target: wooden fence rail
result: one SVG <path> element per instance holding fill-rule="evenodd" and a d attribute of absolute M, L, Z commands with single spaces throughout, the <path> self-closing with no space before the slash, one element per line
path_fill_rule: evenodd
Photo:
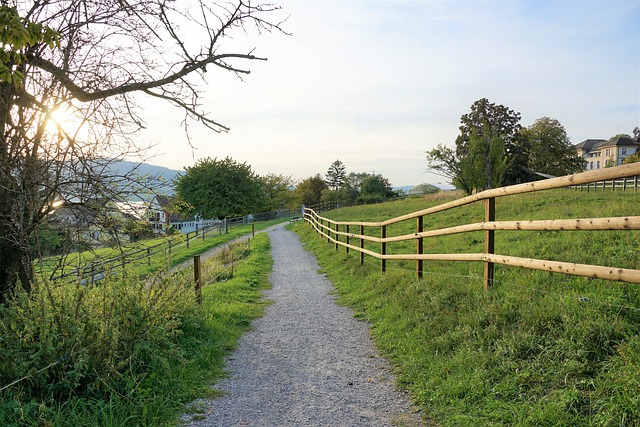
<path fill-rule="evenodd" d="M 625 282 L 640 283 L 640 270 L 517 257 L 495 254 L 495 230 L 506 230 L 569 231 L 580 230 L 640 230 L 640 216 L 611 217 L 607 218 L 582 218 L 555 220 L 495 221 L 495 198 L 553 189 L 587 185 L 598 182 L 622 182 L 631 177 L 636 181 L 640 171 L 640 162 L 600 170 L 488 190 L 433 207 L 379 222 L 354 222 L 334 221 L 320 215 L 310 208 L 304 208 L 304 219 L 319 233 L 337 248 L 341 246 L 360 253 L 360 262 L 364 264 L 364 256 L 368 255 L 380 260 L 381 272 L 385 273 L 387 260 L 416 260 L 417 275 L 421 278 L 423 261 L 475 261 L 484 263 L 484 285 L 487 290 L 494 279 L 494 265 L 500 264 L 532 269 Z M 484 253 L 424 254 L 423 239 L 431 237 L 479 231 L 484 231 Z M 484 222 L 473 223 L 427 231 L 423 231 L 423 220 L 425 216 L 471 204 L 483 201 L 485 209 Z M 416 219 L 416 233 L 394 236 L 387 236 L 388 225 Z M 386 243 L 405 241 L 416 240 L 416 253 L 387 254 Z M 379 243 L 379 251 L 365 249 L 365 241 Z M 373 235 L 373 231 L 365 233 L 367 228 L 380 229 L 380 237 Z M 350 242 L 354 239 L 359 239 L 359 246 Z M 351 232 L 359 227 L 359 235 Z M 340 231 L 341 225 L 345 231 Z"/>

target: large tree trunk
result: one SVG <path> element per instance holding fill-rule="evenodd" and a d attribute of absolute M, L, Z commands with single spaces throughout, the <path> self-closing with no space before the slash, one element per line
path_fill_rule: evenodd
<path fill-rule="evenodd" d="M 0 304 L 6 303 L 20 286 L 29 293 L 31 289 L 31 282 L 33 278 L 33 269 L 31 257 L 23 248 L 3 239 L 0 243 Z"/>

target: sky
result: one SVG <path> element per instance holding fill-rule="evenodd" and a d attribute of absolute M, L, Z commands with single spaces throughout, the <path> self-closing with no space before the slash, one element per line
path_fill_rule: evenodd
<path fill-rule="evenodd" d="M 147 128 L 136 136 L 141 143 L 153 144 L 151 164 L 182 170 L 202 158 L 229 158 L 249 164 L 257 174 L 277 173 L 300 180 L 319 173 L 322 177 L 337 158 L 345 164 L 347 172 L 379 172 L 395 186 L 445 183 L 447 179 L 430 173 L 424 153 L 441 143 L 453 147 L 461 117 L 481 97 L 521 113 L 521 125 L 529 126 L 543 116 L 560 120 L 573 144 L 592 138 L 607 139 L 619 133 L 629 133 L 640 124 L 640 0 L 631 1 L 293 1 L 275 2 L 282 7 L 273 20 L 289 17 L 282 27 L 291 34 L 267 33 L 259 36 L 239 32 L 232 41 L 242 53 L 255 48 L 255 54 L 269 59 L 242 64 L 252 72 L 242 79 L 221 70 L 208 70 L 202 103 L 212 118 L 230 127 L 230 132 L 218 134 L 196 124 L 188 128 L 195 150 L 187 143 L 179 110 L 153 102 L 144 111 Z"/>

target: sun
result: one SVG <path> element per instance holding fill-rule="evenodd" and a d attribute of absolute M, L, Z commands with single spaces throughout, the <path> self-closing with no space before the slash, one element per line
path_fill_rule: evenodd
<path fill-rule="evenodd" d="M 51 135 L 55 135 L 66 134 L 71 135 L 76 133 L 81 126 L 81 122 L 72 109 L 66 106 L 61 106 L 55 108 L 49 112 L 46 124 L 46 131 Z"/>

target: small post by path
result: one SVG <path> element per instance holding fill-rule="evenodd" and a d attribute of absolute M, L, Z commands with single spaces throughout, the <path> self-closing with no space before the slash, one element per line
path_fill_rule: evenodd
<path fill-rule="evenodd" d="M 203 304 L 202 303 L 202 289 L 201 268 L 200 255 L 196 255 L 194 258 L 194 276 L 195 286 L 196 300 L 199 305 Z"/>
<path fill-rule="evenodd" d="M 253 222 L 251 225 L 252 237 L 255 237 L 255 225 Z"/>

